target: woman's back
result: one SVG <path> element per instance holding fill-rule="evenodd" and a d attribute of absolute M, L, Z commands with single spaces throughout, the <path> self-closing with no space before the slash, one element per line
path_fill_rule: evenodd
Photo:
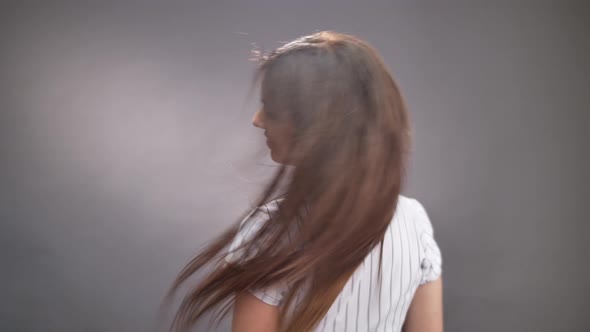
<path fill-rule="evenodd" d="M 417 200 L 400 195 L 397 208 L 392 221 L 385 233 L 381 266 L 381 281 L 379 277 L 379 260 L 381 244 L 374 248 L 355 271 L 315 330 L 319 332 L 332 331 L 400 331 L 413 296 L 419 286 L 436 279 L 441 275 L 441 254 L 433 235 L 433 229 L 428 216 L 422 205 Z M 233 250 L 252 237 L 260 228 L 264 222 L 272 221 L 272 215 L 278 208 L 281 200 L 273 200 L 262 208 L 267 213 L 258 215 L 255 220 L 246 219 L 229 250 Z M 263 302 L 275 306 L 280 306 L 289 286 L 283 284 L 263 289 L 251 289 L 250 292 Z M 227 259 L 231 261 L 237 257 L 231 254 Z"/>

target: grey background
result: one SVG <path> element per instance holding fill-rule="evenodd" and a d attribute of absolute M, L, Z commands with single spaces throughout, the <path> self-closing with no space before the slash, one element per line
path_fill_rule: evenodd
<path fill-rule="evenodd" d="M 179 269 L 202 246 L 241 214 L 274 167 L 265 153 L 260 132 L 249 123 L 258 98 L 246 99 L 254 64 L 247 59 L 253 43 L 268 49 L 293 38 L 319 30 L 331 29 L 359 36 L 377 47 L 398 81 L 409 105 L 414 128 L 414 148 L 406 194 L 419 199 L 429 211 L 444 258 L 445 326 L 447 331 L 589 331 L 587 304 L 590 299 L 588 246 L 589 160 L 589 9 L 586 1 L 462 1 L 259 1 L 107 2 L 61 1 L 1 3 L 0 154 L 0 331 L 138 331 L 161 330 L 156 313 L 163 295 Z M 219 331 L 230 328 L 226 321 Z"/>

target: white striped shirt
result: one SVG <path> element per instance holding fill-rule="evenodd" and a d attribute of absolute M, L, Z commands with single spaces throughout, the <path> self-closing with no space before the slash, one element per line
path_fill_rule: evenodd
<path fill-rule="evenodd" d="M 400 195 L 397 208 L 392 221 L 386 231 L 383 243 L 382 272 L 382 281 L 379 285 L 379 265 L 380 245 L 376 246 L 368 255 L 351 276 L 325 316 L 316 327 L 315 332 L 352 331 L 356 332 L 367 331 L 397 332 L 401 330 L 407 311 L 418 286 L 437 279 L 441 274 L 442 257 L 438 246 L 433 236 L 433 228 L 425 209 L 417 200 Z M 260 214 L 253 223 L 251 217 L 245 219 L 229 250 L 231 253 L 227 259 L 231 260 L 240 253 L 233 251 L 252 236 L 278 207 L 279 202 L 275 199 L 264 206 L 267 214 Z M 259 300 L 272 305 L 279 305 L 287 289 L 287 285 L 278 285 L 264 289 L 250 290 Z"/>

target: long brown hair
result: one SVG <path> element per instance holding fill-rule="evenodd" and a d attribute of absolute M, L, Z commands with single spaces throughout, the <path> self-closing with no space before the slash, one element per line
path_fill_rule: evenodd
<path fill-rule="evenodd" d="M 330 31 L 323 31 L 299 38 L 267 54 L 261 54 L 257 72 L 264 101 L 264 112 L 268 117 L 292 122 L 296 128 L 290 152 L 292 159 L 297 161 L 294 168 L 282 164 L 255 203 L 259 208 L 277 195 L 281 183 L 286 183 L 282 201 L 277 211 L 252 238 L 239 248 L 251 253 L 242 259 L 229 263 L 223 259 L 229 254 L 227 249 L 239 230 L 239 221 L 191 260 L 176 278 L 169 294 L 173 294 L 188 278 L 205 266 L 213 268 L 185 297 L 176 314 L 171 330 L 177 331 L 189 329 L 206 313 L 218 309 L 216 318 L 223 317 L 232 306 L 235 295 L 245 290 L 269 287 L 283 281 L 290 285 L 280 309 L 280 331 L 311 331 L 327 312 L 349 277 L 370 251 L 382 242 L 386 230 L 392 219 L 401 189 L 409 143 L 408 117 L 400 91 L 379 55 L 370 45 L 353 36 Z M 295 223 L 299 223 L 296 235 L 285 242 L 285 236 Z M 304 218 L 299 218 L 303 206 L 311 207 Z M 262 212 L 256 209 L 250 217 Z"/>

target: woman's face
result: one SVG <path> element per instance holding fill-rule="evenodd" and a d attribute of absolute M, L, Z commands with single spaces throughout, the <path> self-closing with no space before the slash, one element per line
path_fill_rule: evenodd
<path fill-rule="evenodd" d="M 264 110 L 264 105 L 260 110 L 255 113 L 252 121 L 254 126 L 264 130 L 264 133 L 266 137 L 266 143 L 270 150 L 272 160 L 278 163 L 293 165 L 293 162 L 288 157 L 291 146 L 294 131 L 294 127 L 291 122 L 283 119 L 274 119 L 268 116 L 268 115 Z"/>

